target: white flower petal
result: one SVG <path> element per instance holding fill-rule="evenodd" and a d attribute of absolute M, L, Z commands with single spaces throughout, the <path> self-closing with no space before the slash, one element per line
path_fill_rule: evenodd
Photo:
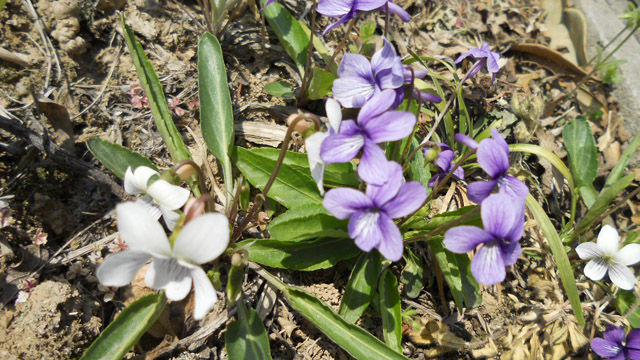
<path fill-rule="evenodd" d="M 630 244 L 623 247 L 615 256 L 617 262 L 622 265 L 629 266 L 635 264 L 640 261 L 640 244 Z"/>
<path fill-rule="evenodd" d="M 597 244 L 606 254 L 610 255 L 614 255 L 618 252 L 619 246 L 619 242 L 620 238 L 616 229 L 609 225 L 604 225 L 601 230 L 598 236 L 597 240 Z"/>
<path fill-rule="evenodd" d="M 133 172 L 132 173 L 131 167 L 128 167 L 125 173 L 124 180 L 124 188 L 127 193 L 133 195 L 139 194 L 144 192 L 146 188 L 141 188 L 141 187 L 138 183 Z"/>
<path fill-rule="evenodd" d="M 321 196 L 324 196 L 325 190 L 324 192 L 324 187 L 323 183 L 324 179 L 324 173 L 326 168 L 326 164 L 322 163 L 316 163 L 314 164 L 310 164 L 311 168 L 311 175 L 314 180 L 315 180 Z"/>
<path fill-rule="evenodd" d="M 596 281 L 601 280 L 605 275 L 609 267 L 607 261 L 599 257 L 597 257 L 587 263 L 587 264 L 584 268 L 584 274 L 590 279 Z"/>
<path fill-rule="evenodd" d="M 169 230 L 173 230 L 175 226 L 181 215 L 179 213 L 165 207 L 160 206 L 159 209 L 161 212 L 164 220 Z"/>
<path fill-rule="evenodd" d="M 190 268 L 180 265 L 177 259 L 154 259 L 145 276 L 145 283 L 153 289 L 164 289 L 168 299 L 176 301 L 184 299 L 188 294 L 191 288 L 191 284 L 192 280 L 191 275 Z"/>
<path fill-rule="evenodd" d="M 221 255 L 228 247 L 230 234 L 228 219 L 223 214 L 213 213 L 209 213 L 200 216 L 191 221 L 183 228 L 175 242 L 173 250 L 174 257 L 186 261 L 197 264 L 202 264 L 215 259 Z"/>
<path fill-rule="evenodd" d="M 617 264 L 613 264 L 609 269 L 609 276 L 612 282 L 622 289 L 625 290 L 631 290 L 634 288 L 636 280 L 634 275 L 631 269 L 623 265 Z"/>
<path fill-rule="evenodd" d="M 342 121 L 342 112 L 339 104 L 335 99 L 329 98 L 326 102 L 325 106 L 330 128 L 335 132 L 333 133 L 338 133 L 341 121 Z"/>
<path fill-rule="evenodd" d="M 323 180 L 324 178 L 324 171 L 327 165 L 322 161 L 321 154 L 321 146 L 323 141 L 329 136 L 328 133 L 317 132 L 306 139 L 305 144 L 306 149 L 311 170 L 312 178 L 316 181 L 319 190 L 321 194 L 324 194 Z"/>
<path fill-rule="evenodd" d="M 173 185 L 164 180 L 157 180 L 148 187 L 147 193 L 152 196 L 155 201 L 162 207 L 165 207 L 174 210 L 183 206 L 189 198 L 190 191 L 175 185 Z"/>
<path fill-rule="evenodd" d="M 126 192 L 133 195 L 142 193 L 146 192 L 149 179 L 153 176 L 159 174 L 158 172 L 148 167 L 144 166 L 139 166 L 132 172 L 130 166 L 127 170 L 125 174 L 124 184 Z"/>
<path fill-rule="evenodd" d="M 116 209 L 118 222 L 117 226 L 122 238 L 131 250 L 136 250 L 146 252 L 158 258 L 166 258 L 171 257 L 171 249 L 168 240 L 164 231 L 160 224 L 151 215 L 144 205 L 132 202 L 128 202 L 117 205 Z"/>
<path fill-rule="evenodd" d="M 580 244 L 576 247 L 576 251 L 580 259 L 589 259 L 597 257 L 604 255 L 604 251 L 594 242 L 588 242 Z"/>
<path fill-rule="evenodd" d="M 198 320 L 202 319 L 209 311 L 217 301 L 218 299 L 217 295 L 210 281 L 203 270 L 199 267 L 194 267 L 191 271 L 191 275 L 193 279 L 195 297 L 194 318 Z"/>
<path fill-rule="evenodd" d="M 97 268 L 96 276 L 102 285 L 119 287 L 130 284 L 136 274 L 143 265 L 153 257 L 150 254 L 139 251 L 132 251 L 130 250 L 117 253 L 110 256 Z"/>
<path fill-rule="evenodd" d="M 154 220 L 158 220 L 162 214 L 162 213 L 158 205 L 154 202 L 152 197 L 148 195 L 144 195 L 143 197 L 137 199 L 135 202 L 141 205 L 145 206 L 145 207 L 148 211 Z"/>

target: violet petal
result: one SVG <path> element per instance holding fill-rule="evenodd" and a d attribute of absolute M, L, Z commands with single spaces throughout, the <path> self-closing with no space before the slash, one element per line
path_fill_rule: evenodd
<path fill-rule="evenodd" d="M 506 271 L 499 245 L 496 240 L 487 243 L 477 252 L 472 261 L 471 268 L 472 273 L 477 281 L 485 285 L 493 285 L 504 280 L 506 276 Z"/>
<path fill-rule="evenodd" d="M 481 203 L 484 199 L 488 197 L 493 189 L 496 185 L 498 181 L 496 180 L 492 180 L 488 181 L 477 181 L 472 183 L 468 185 L 467 194 L 470 200 L 476 203 Z"/>
<path fill-rule="evenodd" d="M 412 181 L 406 183 L 401 186 L 396 196 L 391 200 L 382 206 L 382 210 L 390 217 L 394 219 L 409 215 L 419 209 L 427 198 L 427 192 L 423 185 L 416 181 Z"/>
<path fill-rule="evenodd" d="M 363 155 L 357 170 L 359 177 L 364 181 L 368 183 L 379 185 L 384 183 L 388 177 L 387 172 L 388 163 L 384 151 L 377 144 L 370 140 L 365 138 Z M 324 143 L 328 143 L 326 139 Z"/>
<path fill-rule="evenodd" d="M 381 240 L 377 247 L 380 253 L 387 259 L 391 261 L 397 261 L 401 260 L 404 247 L 404 245 L 401 232 L 391 218 L 390 218 L 383 213 L 381 213 L 378 222 L 378 226 L 381 232 Z"/>
<path fill-rule="evenodd" d="M 495 239 L 491 234 L 478 227 L 464 225 L 462 226 L 457 226 L 450 229 L 445 233 L 444 242 L 446 248 L 450 251 L 455 253 L 462 254 L 469 252 L 475 249 L 479 244 L 487 242 L 494 241 Z"/>
<path fill-rule="evenodd" d="M 355 213 L 373 206 L 374 205 L 370 198 L 361 192 L 357 190 L 349 188 L 335 188 L 337 189 L 332 189 L 327 192 L 323 201 L 323 205 L 332 215 L 341 220 L 342 220 L 352 217 Z"/>
<path fill-rule="evenodd" d="M 361 124 L 368 136 L 373 142 L 378 143 L 389 141 L 394 141 L 402 139 L 412 134 L 416 121 L 416 117 L 411 113 L 403 111 L 389 111 L 371 119 L 364 124 Z"/>

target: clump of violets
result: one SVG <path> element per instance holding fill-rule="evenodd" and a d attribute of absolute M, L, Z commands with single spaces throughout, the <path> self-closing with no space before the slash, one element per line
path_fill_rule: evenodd
<path fill-rule="evenodd" d="M 342 220 L 350 219 L 348 229 L 350 237 L 354 239 L 357 246 L 367 253 L 375 247 L 387 260 L 396 261 L 401 260 L 404 247 L 402 234 L 393 220 L 411 214 L 420 208 L 427 196 L 426 190 L 419 182 L 413 181 L 404 183 L 402 168 L 397 162 L 389 162 L 386 168 L 388 172 L 385 177 L 386 181 L 380 185 L 368 184 L 365 194 L 355 189 L 345 188 L 332 189 L 328 191 L 323 202 L 324 207 L 337 218 Z"/>
<path fill-rule="evenodd" d="M 194 319 L 202 319 L 217 301 L 217 295 L 210 281 L 200 265 L 218 258 L 226 249 L 229 243 L 229 225 L 226 216 L 212 213 L 201 215 L 185 225 L 171 244 L 162 227 L 152 216 L 144 205 L 136 202 L 127 202 L 116 206 L 118 231 L 129 249 L 112 255 L 97 268 L 97 277 L 101 284 L 107 286 L 119 287 L 130 283 L 140 268 L 150 261 L 151 263 L 145 275 L 145 283 L 154 290 L 164 289 L 168 299 L 178 301 L 186 298 L 193 284 L 195 298 Z"/>
<path fill-rule="evenodd" d="M 399 140 L 408 136 L 412 133 L 417 119 L 412 113 L 401 111 L 388 111 L 394 101 L 395 97 L 392 90 L 384 90 L 376 95 L 362 107 L 357 118 L 357 123 L 352 120 L 345 120 L 341 122 L 339 132 L 328 136 L 321 144 L 321 158 L 325 164 L 347 162 L 355 158 L 362 149 L 362 156 L 357 171 L 360 178 L 369 184 L 381 185 L 387 177 L 388 171 L 387 166 L 388 162 L 384 152 L 378 144 L 383 142 Z"/>
<path fill-rule="evenodd" d="M 440 148 L 440 152 L 436 160 L 435 164 L 439 171 L 437 174 L 432 176 L 428 183 L 428 187 L 434 187 L 436 183 L 440 183 L 446 176 L 446 175 L 457 165 L 453 163 L 454 153 L 452 149 L 447 145 L 443 143 L 435 143 Z M 451 174 L 455 178 L 461 180 L 464 178 L 464 169 L 460 166 Z M 426 147 L 423 151 L 425 154 L 433 149 Z"/>
<path fill-rule="evenodd" d="M 624 330 L 620 327 L 612 326 L 608 326 L 606 331 L 603 334 L 603 338 L 594 338 L 590 344 L 593 351 L 600 356 L 607 359 L 618 360 L 630 359 L 633 360 L 640 360 L 640 329 L 634 329 L 630 331 L 625 340 L 625 335 Z"/>
<path fill-rule="evenodd" d="M 524 201 L 515 201 L 511 196 L 504 194 L 492 194 L 481 203 L 481 216 L 484 228 L 473 226 L 458 226 L 448 230 L 445 234 L 444 241 L 445 247 L 452 252 L 462 254 L 475 250 L 478 246 L 482 245 L 473 258 L 471 265 L 471 271 L 477 281 L 486 285 L 491 285 L 504 281 L 506 274 L 505 267 L 515 264 L 521 253 L 521 247 L 519 242 L 523 235 L 524 227 Z"/>
<path fill-rule="evenodd" d="M 529 192 L 528 187 L 523 182 L 516 178 L 507 174 L 510 166 L 509 159 L 510 151 L 508 145 L 504 139 L 496 129 L 491 129 L 492 137 L 482 140 L 479 144 L 467 136 L 459 134 L 456 136 L 456 140 L 472 148 L 477 150 L 477 160 L 479 165 L 490 178 L 490 181 L 479 181 L 469 184 L 468 189 L 468 195 L 469 199 L 477 203 L 481 203 L 497 187 L 499 193 L 507 194 L 513 197 L 524 201 Z"/>
<path fill-rule="evenodd" d="M 396 96 L 403 92 L 401 88 L 405 81 L 401 59 L 397 56 L 393 47 L 386 39 L 382 48 L 375 52 L 370 61 L 364 55 L 348 53 L 344 55 L 338 69 L 338 79 L 334 80 L 332 89 L 334 98 L 343 106 L 349 108 L 360 108 L 375 95 L 386 89 L 391 89 L 397 92 L 391 95 L 395 101 Z"/>
<path fill-rule="evenodd" d="M 580 244 L 576 248 L 576 252 L 581 259 L 590 260 L 584 268 L 584 272 L 587 277 L 592 280 L 597 281 L 601 280 L 608 272 L 611 281 L 623 290 L 631 290 L 635 287 L 636 281 L 635 275 L 629 266 L 640 262 L 640 244 L 629 244 L 620 249 L 620 237 L 616 229 L 609 225 L 604 225 L 601 229 L 596 242 L 589 242 Z"/>
<path fill-rule="evenodd" d="M 124 180 L 124 190 L 131 195 L 145 194 L 137 201 L 143 204 L 156 220 L 162 216 L 168 228 L 173 229 L 180 215 L 175 211 L 183 206 L 187 201 L 190 194 L 189 190 L 180 187 L 172 184 L 162 179 L 157 180 L 148 185 L 152 177 L 161 175 L 157 171 L 145 166 L 137 166 L 133 172 L 130 166 L 126 169 Z"/>
<path fill-rule="evenodd" d="M 492 73 L 492 85 L 495 81 L 496 75 L 500 68 L 498 62 L 500 55 L 496 52 L 491 51 L 489 44 L 485 42 L 480 48 L 473 48 L 468 52 L 458 57 L 455 61 L 456 64 L 460 63 L 466 58 L 471 56 L 476 60 L 478 60 L 478 62 L 470 71 L 465 78 L 470 78 L 477 74 L 481 69 L 481 68 L 486 66 L 487 70 Z"/>
<path fill-rule="evenodd" d="M 317 8 L 317 12 L 328 17 L 340 18 L 337 22 L 326 27 L 322 34 L 323 36 L 336 27 L 349 21 L 354 18 L 360 13 L 378 9 L 386 11 L 388 5 L 389 12 L 398 15 L 402 20 L 406 22 L 410 20 L 410 16 L 406 11 L 391 0 L 320 0 Z M 267 5 L 272 1 L 270 0 Z"/>

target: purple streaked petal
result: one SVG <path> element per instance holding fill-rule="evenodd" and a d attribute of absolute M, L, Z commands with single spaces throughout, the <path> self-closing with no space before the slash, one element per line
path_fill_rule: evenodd
<path fill-rule="evenodd" d="M 421 100 L 425 102 L 429 102 L 438 103 L 442 102 L 442 98 L 437 95 L 429 93 L 430 92 L 419 91 L 419 95 Z"/>
<path fill-rule="evenodd" d="M 468 57 L 473 55 L 470 53 L 472 52 L 468 52 L 466 53 L 461 55 L 455 60 L 455 64 L 458 64 Z"/>
<path fill-rule="evenodd" d="M 325 16 L 332 17 L 340 17 L 350 12 L 354 5 L 355 0 L 319 0 L 317 8 L 317 12 Z"/>
<path fill-rule="evenodd" d="M 417 120 L 415 116 L 411 113 L 403 111 L 389 111 L 371 119 L 367 122 L 361 125 L 366 133 L 368 138 L 377 143 L 400 140 L 412 134 Z"/>
<path fill-rule="evenodd" d="M 411 214 L 420 208 L 426 199 L 427 195 L 427 192 L 423 185 L 415 181 L 405 183 L 401 186 L 396 196 L 391 200 L 385 204 L 381 208 L 387 215 L 393 219 L 396 219 Z"/>
<path fill-rule="evenodd" d="M 464 179 L 464 170 L 462 166 L 460 166 L 455 170 L 454 171 L 452 176 L 457 179 L 461 180 Z M 452 167 L 456 165 L 452 163 Z"/>
<path fill-rule="evenodd" d="M 609 268 L 608 262 L 602 257 L 598 257 L 591 260 L 585 265 L 584 270 L 584 274 L 590 279 L 594 281 L 598 281 L 603 279 L 605 275 Z"/>
<path fill-rule="evenodd" d="M 467 194 L 470 200 L 478 204 L 479 204 L 490 195 L 491 192 L 497 184 L 499 180 L 492 180 L 488 181 L 477 181 L 472 183 L 468 185 Z"/>
<path fill-rule="evenodd" d="M 372 72 L 371 65 L 368 59 L 362 55 L 358 54 L 347 53 L 343 57 L 339 66 L 338 71 L 338 75 L 340 78 L 345 77 L 359 77 L 364 79 L 372 83 L 374 82 Z"/>
<path fill-rule="evenodd" d="M 495 239 L 491 234 L 475 226 L 468 226 L 458 226 L 450 229 L 445 233 L 444 240 L 444 245 L 449 251 L 460 254 L 463 254 L 474 250 L 479 244 L 494 241 Z"/>
<path fill-rule="evenodd" d="M 387 170 L 388 164 L 385 153 L 377 144 L 370 140 L 365 138 L 364 143 L 364 149 L 360 163 L 357 170 L 359 177 L 365 182 L 377 185 L 381 185 L 387 180 L 388 176 Z"/>
<path fill-rule="evenodd" d="M 370 11 L 378 8 L 382 6 L 386 3 L 387 0 L 355 0 L 354 7 L 357 11 Z"/>
<path fill-rule="evenodd" d="M 502 145 L 492 139 L 484 139 L 479 143 L 477 154 L 477 160 L 482 169 L 492 178 L 502 177 L 509 168 L 509 158 L 508 153 L 504 151 Z"/>
<path fill-rule="evenodd" d="M 505 266 L 509 266 L 515 264 L 519 258 L 522 252 L 521 246 L 519 241 L 514 241 L 505 245 L 504 242 L 501 246 L 501 253 Z"/>
<path fill-rule="evenodd" d="M 441 183 L 444 179 L 446 175 L 446 174 L 441 172 L 436 174 L 431 177 L 427 185 L 429 187 L 433 187 L 436 185 L 436 181 L 438 183 Z"/>
<path fill-rule="evenodd" d="M 383 113 L 390 108 L 394 101 L 396 97 L 393 90 L 384 90 L 380 92 L 373 95 L 362 107 L 358 115 L 358 124 L 363 127 L 370 120 Z"/>
<path fill-rule="evenodd" d="M 366 194 L 374 203 L 379 208 L 397 195 L 404 181 L 402 167 L 399 163 L 390 161 L 387 164 L 387 174 L 386 179 L 383 184 L 380 185 L 368 184 L 366 190 Z"/>
<path fill-rule="evenodd" d="M 499 54 L 495 52 L 489 52 L 486 62 L 487 70 L 495 74 L 496 73 L 500 70 L 500 67 L 498 63 L 499 58 Z"/>
<path fill-rule="evenodd" d="M 622 344 L 625 339 L 625 334 L 624 330 L 620 327 L 608 325 L 606 331 L 603 332 L 603 338 L 608 341 L 617 344 L 622 345 Z"/>
<path fill-rule="evenodd" d="M 622 349 L 622 345 L 600 338 L 593 338 L 590 344 L 592 349 L 597 355 L 608 358 L 613 358 L 623 353 Z"/>
<path fill-rule="evenodd" d="M 334 99 L 347 108 L 357 108 L 366 105 L 367 101 L 375 94 L 375 84 L 373 81 L 369 81 L 365 78 L 352 76 L 347 76 L 336 79 L 334 82 L 332 89 Z"/>
<path fill-rule="evenodd" d="M 322 142 L 321 149 L 321 157 L 324 162 L 328 164 L 335 163 L 341 163 L 350 161 L 356 156 L 365 143 L 365 139 L 363 135 L 347 135 L 337 134 L 335 135 L 331 135 Z"/>
<path fill-rule="evenodd" d="M 371 69 L 375 76 L 378 72 L 384 69 L 389 69 L 393 68 L 396 63 L 399 59 L 393 47 L 390 42 L 385 39 L 383 42 L 383 47 L 375 52 L 371 59 Z"/>
<path fill-rule="evenodd" d="M 357 212 L 373 207 L 374 203 L 363 193 L 357 190 L 349 188 L 335 188 L 337 189 L 332 189 L 327 192 L 323 201 L 323 205 L 332 215 L 341 220 L 343 220 L 353 216 Z"/>
<path fill-rule="evenodd" d="M 390 12 L 396 15 L 401 18 L 404 22 L 407 22 L 411 20 L 411 17 L 408 12 L 398 5 L 390 1 L 388 3 L 389 12 Z"/>
<path fill-rule="evenodd" d="M 441 146 L 442 150 L 437 159 L 435 163 L 435 164 L 440 170 L 444 172 L 448 172 L 451 167 L 451 164 L 454 156 L 454 152 L 453 151 L 449 149 L 444 150 Z"/>
<path fill-rule="evenodd" d="M 514 177 L 507 175 L 498 180 L 499 193 L 508 195 L 514 198 L 522 200 L 526 199 L 529 193 L 529 190 L 526 184 Z"/>
<path fill-rule="evenodd" d="M 510 150 L 508 145 L 504 138 L 502 136 L 497 129 L 493 128 L 490 129 L 490 130 L 492 138 L 496 143 L 498 145 L 502 148 L 504 152 L 508 155 L 510 154 Z"/>
<path fill-rule="evenodd" d="M 391 261 L 399 261 L 402 257 L 404 246 L 401 232 L 391 218 L 390 218 L 383 213 L 381 213 L 378 222 L 378 226 L 382 235 L 379 243 L 377 246 L 379 252 L 387 259 Z"/>
<path fill-rule="evenodd" d="M 492 241 L 487 243 L 477 252 L 472 261 L 471 268 L 472 273 L 477 281 L 485 285 L 493 285 L 503 281 L 507 275 L 500 248 L 497 241 Z"/>
<path fill-rule="evenodd" d="M 470 49 L 469 53 L 476 59 L 485 58 L 488 56 L 489 51 L 485 50 L 484 44 L 480 49 L 476 48 L 474 48 Z"/>
<path fill-rule="evenodd" d="M 482 68 L 485 64 L 486 63 L 486 59 L 482 58 L 476 62 L 471 69 L 466 77 L 469 78 L 471 78 L 477 74 Z"/>
<path fill-rule="evenodd" d="M 349 223 L 348 228 L 349 234 L 351 238 L 355 239 L 355 244 L 363 251 L 368 252 L 378 245 L 382 239 L 382 233 L 379 224 L 380 212 L 363 210 L 354 214 Z"/>
<path fill-rule="evenodd" d="M 623 353 L 624 357 L 625 358 L 621 358 L 621 360 L 627 358 L 633 360 L 640 360 L 640 349 L 626 348 L 625 348 Z"/>
<path fill-rule="evenodd" d="M 481 205 L 481 214 L 484 230 L 492 234 L 495 238 L 502 239 L 509 241 L 517 241 L 521 238 L 523 229 L 523 205 L 520 201 L 515 201 L 507 195 L 499 194 L 493 194 L 486 198 Z"/>
<path fill-rule="evenodd" d="M 455 141 L 456 141 L 464 145 L 473 150 L 477 149 L 479 145 L 475 140 L 468 136 L 464 134 L 458 133 L 456 133 L 454 137 Z"/>
<path fill-rule="evenodd" d="M 482 52 L 487 53 L 491 51 L 490 46 L 488 42 L 484 42 L 481 46 L 479 50 Z"/>

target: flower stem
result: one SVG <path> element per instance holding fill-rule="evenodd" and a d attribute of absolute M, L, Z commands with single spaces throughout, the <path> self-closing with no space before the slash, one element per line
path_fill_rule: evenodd
<path fill-rule="evenodd" d="M 191 166 L 195 171 L 197 175 L 197 181 L 198 189 L 199 193 L 194 195 L 199 196 L 207 193 L 205 178 L 201 168 L 191 159 L 187 159 L 182 161 L 175 165 L 171 171 L 171 175 L 177 175 L 177 171 L 184 166 Z M 206 205 L 209 212 L 212 208 L 213 210 L 212 202 L 213 201 L 209 201 Z"/>
<path fill-rule="evenodd" d="M 232 243 L 236 241 L 240 237 L 242 233 L 255 216 L 256 213 L 266 198 L 269 191 L 275 180 L 284 160 L 292 134 L 299 121 L 313 121 L 318 129 L 321 127 L 318 117 L 309 113 L 304 113 L 299 115 L 293 120 L 289 126 L 278 158 L 273 171 L 261 194 L 257 195 L 252 206 L 243 220 L 235 229 L 231 238 Z"/>
<path fill-rule="evenodd" d="M 313 0 L 312 8 L 311 13 L 311 19 L 310 38 L 307 53 L 305 65 L 305 70 L 304 77 L 302 81 L 302 85 L 299 92 L 297 96 L 297 101 L 300 108 L 306 101 L 306 93 L 311 81 L 310 67 L 312 58 L 312 54 L 314 49 L 314 45 L 313 41 L 316 22 L 316 18 L 317 0 Z"/>
<path fill-rule="evenodd" d="M 324 69 L 326 72 L 330 72 L 332 66 L 337 56 L 346 44 L 346 41 L 353 28 L 358 17 L 357 14 L 350 22 L 348 26 L 348 28 L 345 35 L 334 52 L 329 62 Z"/>
<path fill-rule="evenodd" d="M 480 207 L 477 207 L 459 218 L 441 226 L 430 232 L 426 234 L 420 235 L 415 236 L 404 240 L 405 243 L 416 242 L 414 241 L 425 240 L 437 235 L 465 221 L 471 217 L 476 215 L 480 211 Z"/>

